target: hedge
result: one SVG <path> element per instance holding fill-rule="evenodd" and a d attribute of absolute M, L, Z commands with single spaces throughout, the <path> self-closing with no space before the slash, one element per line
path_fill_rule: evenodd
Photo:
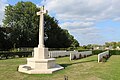
<path fill-rule="evenodd" d="M 20 58 L 23 57 L 31 57 L 32 56 L 32 52 L 31 51 L 23 52 L 16 52 L 4 51 L 0 51 L 0 59 L 6 59 L 18 57 Z M 110 55 L 120 55 L 120 50 L 109 50 Z M 100 53 L 104 52 L 106 50 L 93 50 L 92 53 L 94 55 L 98 55 Z M 87 50 L 79 50 L 79 52 L 84 51 L 89 51 Z"/>
<path fill-rule="evenodd" d="M 32 52 L 13 52 L 5 51 L 1 51 L 0 54 L 0 59 L 6 59 L 18 57 L 20 58 L 23 57 L 27 57 L 32 56 Z"/>
<path fill-rule="evenodd" d="M 109 50 L 110 55 L 120 55 L 120 50 Z"/>
<path fill-rule="evenodd" d="M 82 50 L 78 50 L 78 52 L 90 51 L 91 50 L 84 49 Z"/>
<path fill-rule="evenodd" d="M 120 50 L 109 50 L 109 54 L 112 55 L 120 55 Z M 93 55 L 98 55 L 100 53 L 104 52 L 106 50 L 94 50 L 92 51 Z"/>
<path fill-rule="evenodd" d="M 104 52 L 106 50 L 93 50 L 92 53 L 94 55 L 98 55 L 100 53 Z"/>

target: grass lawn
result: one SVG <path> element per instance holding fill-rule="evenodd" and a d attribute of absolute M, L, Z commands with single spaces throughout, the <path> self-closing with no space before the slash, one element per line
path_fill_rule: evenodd
<path fill-rule="evenodd" d="M 69 61 L 69 57 L 59 58 L 56 59 L 57 63 L 65 67 L 65 69 L 60 71 L 58 71 L 52 74 L 46 75 L 37 74 L 33 75 L 23 74 L 25 73 L 20 73 L 17 71 L 17 67 L 22 64 L 26 64 L 26 58 L 9 59 L 5 60 L 0 60 L 0 80 L 64 80 L 64 75 L 68 76 L 68 80 L 120 80 L 120 56 L 118 55 L 114 55 L 110 57 L 106 63 L 97 63 L 97 56 L 95 55 L 93 56 L 91 56 L 83 59 L 77 60 Z"/>

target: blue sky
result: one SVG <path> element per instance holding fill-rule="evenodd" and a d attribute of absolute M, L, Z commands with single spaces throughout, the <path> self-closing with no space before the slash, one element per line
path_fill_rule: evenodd
<path fill-rule="evenodd" d="M 55 17 L 59 22 L 59 25 L 64 29 L 66 29 L 79 41 L 80 45 L 95 44 L 104 44 L 105 42 L 109 42 L 116 41 L 116 42 L 120 41 L 120 9 L 119 11 L 120 5 L 119 6 L 120 1 L 118 0 L 82 0 L 63 0 L 65 1 L 57 0 L 46 0 L 45 4 L 46 8 L 49 12 L 50 15 Z M 5 17 L 3 17 L 4 13 L 4 7 L 6 4 L 10 4 L 14 5 L 15 4 L 19 1 L 22 1 L 20 0 L 1 0 L 0 3 L 1 10 L 0 11 L 0 25 L 1 23 L 1 19 Z M 39 6 L 43 3 L 40 3 L 44 0 L 21 0 L 24 1 L 30 1 L 37 5 L 38 6 Z"/>
<path fill-rule="evenodd" d="M 35 4 L 40 4 L 42 0 L 8 0 L 7 3 L 13 5 L 17 3 L 19 1 L 30 1 L 34 3 Z"/>

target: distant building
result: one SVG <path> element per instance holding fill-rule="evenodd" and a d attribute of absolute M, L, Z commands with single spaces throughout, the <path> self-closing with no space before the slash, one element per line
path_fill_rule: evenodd
<path fill-rule="evenodd" d="M 99 47 L 94 47 L 94 50 L 99 50 Z"/>
<path fill-rule="evenodd" d="M 113 50 L 113 47 L 111 46 L 107 47 L 106 46 L 105 50 Z"/>
<path fill-rule="evenodd" d="M 118 46 L 117 45 L 116 50 L 120 50 L 120 47 Z"/>
<path fill-rule="evenodd" d="M 102 47 L 95 47 L 92 49 L 97 50 L 104 50 L 104 47 L 100 46 Z"/>

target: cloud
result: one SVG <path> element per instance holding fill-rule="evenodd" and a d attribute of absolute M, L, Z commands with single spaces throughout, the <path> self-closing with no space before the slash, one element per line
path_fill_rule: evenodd
<path fill-rule="evenodd" d="M 97 43 L 95 44 L 100 44 L 100 41 L 102 44 L 102 40 L 103 36 L 100 35 L 100 30 L 96 27 L 95 26 L 94 22 L 65 22 L 60 25 L 60 26 L 65 29 L 69 30 L 69 32 L 73 35 L 74 35 L 75 38 L 79 41 L 81 45 L 93 44 Z"/>
<path fill-rule="evenodd" d="M 118 18 L 114 18 L 113 21 L 120 21 L 120 17 L 116 17 Z"/>
<path fill-rule="evenodd" d="M 92 22 L 65 22 L 59 25 L 62 26 L 60 27 L 67 29 L 69 29 L 71 32 L 73 30 L 84 29 L 88 28 L 94 25 L 94 23 Z"/>
<path fill-rule="evenodd" d="M 2 21 L 4 17 L 4 11 L 6 4 L 7 0 L 0 0 L 0 26 L 2 23 Z"/>
<path fill-rule="evenodd" d="M 46 8 L 52 13 L 56 13 L 56 18 L 60 20 L 71 20 L 69 19 L 76 20 L 86 20 L 84 21 L 88 20 L 91 21 L 95 20 L 99 21 L 97 20 L 113 19 L 111 20 L 115 19 L 120 16 L 120 12 L 119 8 L 120 8 L 119 2 L 120 2 L 119 0 L 75 0 L 77 1 L 73 0 L 63 0 L 65 1 L 57 0 L 47 0 L 46 4 Z"/>
<path fill-rule="evenodd" d="M 62 21 L 62 23 L 60 23 L 60 26 L 63 28 L 68 29 L 71 34 L 75 36 L 75 37 L 79 42 L 83 44 L 96 43 L 102 44 L 107 40 L 107 36 L 104 36 L 105 33 L 108 34 L 110 33 L 106 33 L 103 29 L 100 29 L 98 28 L 103 26 L 98 26 L 99 24 L 99 22 L 109 20 L 116 21 L 120 21 L 120 12 L 119 8 L 120 8 L 119 2 L 120 2 L 119 0 L 63 0 L 65 1 L 57 0 L 46 0 L 46 7 L 49 12 L 55 16 L 58 20 Z M 107 29 L 109 28 L 109 26 L 106 30 L 111 31 Z M 110 34 L 112 34 L 111 32 Z"/>
<path fill-rule="evenodd" d="M 112 11 L 114 7 L 117 7 L 113 4 L 115 4 L 118 2 L 111 0 L 112 1 L 108 0 L 75 0 L 77 1 L 73 0 L 63 0 L 65 1 L 57 0 L 50 0 L 48 1 L 47 2 L 46 6 L 49 11 L 54 12 L 56 13 L 56 17 L 58 17 L 58 19 L 71 19 L 71 18 L 75 20 L 76 18 L 76 20 L 83 19 L 81 20 L 86 20 L 86 17 L 88 20 L 88 18 L 92 20 L 100 19 L 104 19 L 110 17 L 112 13 L 108 13 L 110 14 L 107 13 Z"/>

